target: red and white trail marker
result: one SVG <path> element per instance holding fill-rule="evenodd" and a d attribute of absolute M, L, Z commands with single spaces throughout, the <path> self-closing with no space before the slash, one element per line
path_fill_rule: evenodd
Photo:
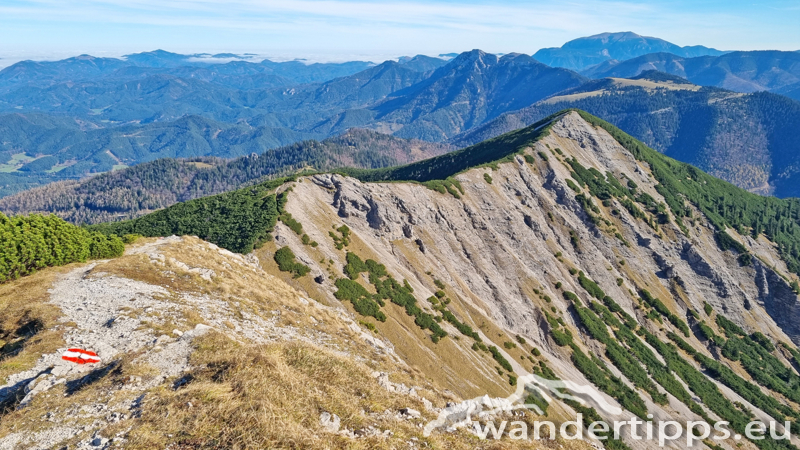
<path fill-rule="evenodd" d="M 70 348 L 62 354 L 62 359 L 68 361 L 79 364 L 95 363 L 99 363 L 101 360 L 98 355 L 94 352 L 86 350 L 75 348 Z"/>

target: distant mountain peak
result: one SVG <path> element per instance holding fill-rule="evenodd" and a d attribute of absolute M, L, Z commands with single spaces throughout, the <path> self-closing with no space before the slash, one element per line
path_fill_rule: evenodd
<path fill-rule="evenodd" d="M 534 54 L 534 58 L 543 63 L 551 66 L 568 68 L 574 70 L 579 71 L 612 59 L 625 60 L 651 53 L 666 52 L 685 57 L 703 56 L 710 55 L 717 56 L 725 53 L 715 49 L 702 46 L 692 46 L 682 47 L 659 38 L 640 35 L 630 31 L 623 32 L 608 32 L 572 40 L 559 47 L 541 49 Z"/>
<path fill-rule="evenodd" d="M 187 59 L 195 55 L 186 55 L 169 52 L 161 49 L 150 51 L 124 55 L 125 60 L 134 64 L 152 67 L 176 67 L 174 66 L 185 64 Z"/>
<path fill-rule="evenodd" d="M 649 70 L 656 70 L 684 78 L 697 85 L 718 87 L 739 92 L 752 92 L 768 90 L 798 99 L 799 95 L 790 86 L 800 82 L 800 55 L 795 52 L 761 50 L 759 51 L 742 51 L 730 52 L 720 56 L 684 57 L 669 52 L 651 53 L 623 61 L 607 61 L 581 71 L 583 75 L 593 78 L 615 77 L 624 78 L 634 77 Z"/>
<path fill-rule="evenodd" d="M 463 52 L 458 55 L 454 60 L 472 60 L 484 58 L 488 53 L 482 50 L 478 49 L 474 49 L 472 50 Z"/>
<path fill-rule="evenodd" d="M 157 49 L 151 51 L 135 53 L 133 54 L 125 55 L 125 57 L 141 55 L 147 55 L 168 56 L 186 56 L 184 55 L 183 55 L 171 52 L 161 49 Z"/>
<path fill-rule="evenodd" d="M 442 58 L 423 55 L 420 54 L 413 57 L 409 57 L 405 56 L 398 59 L 398 63 L 413 70 L 420 72 L 425 72 L 436 69 L 448 63 L 448 61 Z"/>
<path fill-rule="evenodd" d="M 499 62 L 502 63 L 523 64 L 528 65 L 537 64 L 541 64 L 540 62 L 535 60 L 532 56 L 526 54 L 520 53 L 508 53 L 499 58 Z"/>
<path fill-rule="evenodd" d="M 475 49 L 460 54 L 450 62 L 457 66 L 462 66 L 474 64 L 479 67 L 485 67 L 496 64 L 498 61 L 498 56 L 490 53 L 485 52 L 479 49 Z"/>
<path fill-rule="evenodd" d="M 587 42 L 592 41 L 605 44 L 635 39 L 651 39 L 666 42 L 661 39 L 650 37 L 646 37 L 630 31 L 624 32 L 606 32 L 586 37 L 575 39 L 564 44 L 561 48 L 569 48 L 583 42 Z"/>

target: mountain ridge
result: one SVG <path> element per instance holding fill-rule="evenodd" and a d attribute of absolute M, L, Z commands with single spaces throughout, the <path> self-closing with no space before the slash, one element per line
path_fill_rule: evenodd
<path fill-rule="evenodd" d="M 440 142 L 462 130 L 476 125 L 518 105 L 528 104 L 566 88 L 580 84 L 584 79 L 573 72 L 551 68 L 539 63 L 529 56 L 520 54 L 510 54 L 499 57 L 477 50 L 463 53 L 435 71 L 424 81 L 404 91 L 397 92 L 395 97 L 371 108 L 377 113 L 376 120 L 379 126 L 403 126 L 393 134 L 402 137 L 413 137 Z M 409 118 L 415 119 L 409 127 Z"/>
<path fill-rule="evenodd" d="M 454 145 L 464 147 L 533 123 L 564 108 L 579 108 L 600 116 L 667 155 L 699 167 L 738 185 L 765 195 L 773 194 L 782 197 L 798 197 L 795 168 L 798 144 L 793 131 L 800 119 L 800 103 L 785 97 L 767 93 L 741 94 L 716 88 L 675 83 L 673 76 L 650 72 L 644 76 L 657 79 L 647 84 L 647 79 L 632 80 L 611 78 L 595 80 L 518 111 L 507 113 L 451 140 Z"/>
<path fill-rule="evenodd" d="M 685 78 L 696 84 L 707 86 L 713 86 L 746 93 L 767 90 L 778 92 L 782 89 L 789 89 L 785 95 L 792 97 L 791 84 L 800 83 L 800 56 L 795 52 L 769 51 L 738 51 L 719 56 L 707 56 L 691 58 L 683 57 L 668 53 L 654 53 L 623 61 L 610 61 L 583 71 L 584 75 L 594 78 L 600 78 L 612 76 L 627 78 L 635 76 L 646 70 L 657 70 Z"/>
<path fill-rule="evenodd" d="M 0 209 L 9 216 L 35 213 L 54 214 L 74 224 L 92 224 L 100 222 L 134 218 L 151 211 L 183 201 L 229 191 L 260 181 L 310 170 L 328 170 L 343 166 L 372 168 L 402 164 L 437 155 L 452 149 L 446 145 L 406 140 L 366 130 L 352 129 L 342 135 L 321 141 L 305 141 L 229 160 L 217 158 L 160 159 L 86 179 L 54 183 L 18 194 L 0 198 Z"/>
<path fill-rule="evenodd" d="M 229 63 L 215 64 L 213 59 L 204 62 L 200 57 L 212 57 L 217 56 L 204 54 L 186 55 L 158 50 L 127 55 L 122 58 L 106 58 L 83 55 L 58 61 L 23 61 L 0 70 L 0 92 L 6 91 L 21 83 L 37 85 L 41 87 L 60 82 L 71 81 L 83 81 L 104 75 L 114 75 L 117 71 L 134 68 L 166 71 L 191 67 L 199 69 L 210 68 L 223 71 L 228 67 L 247 67 L 250 72 L 272 74 L 282 80 L 297 84 L 320 82 L 352 74 L 371 67 L 374 63 L 359 61 L 352 61 L 344 63 L 316 63 L 308 64 L 298 61 L 276 62 L 265 59 L 260 62 L 252 62 L 243 57 Z M 28 75 L 26 79 L 18 79 L 23 75 Z M 35 69 L 39 74 L 31 73 Z"/>

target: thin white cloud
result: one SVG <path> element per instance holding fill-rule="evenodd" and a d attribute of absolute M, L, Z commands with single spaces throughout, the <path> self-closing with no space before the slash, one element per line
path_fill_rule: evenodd
<path fill-rule="evenodd" d="M 467 29 L 477 32 L 505 29 L 524 29 L 537 28 L 545 30 L 580 31 L 590 26 L 596 29 L 599 18 L 603 18 L 602 23 L 610 29 L 647 17 L 659 15 L 665 19 L 670 15 L 647 4 L 609 1 L 595 1 L 579 3 L 558 3 L 530 2 L 523 4 L 480 4 L 421 2 L 406 1 L 376 2 L 325 0 L 236 0 L 223 3 L 205 0 L 135 0 L 129 1 L 111 0 L 76 1 L 30 0 L 27 7 L 0 7 L 0 13 L 6 16 L 15 15 L 63 20 L 67 18 L 83 20 L 110 20 L 116 22 L 159 25 L 174 24 L 182 26 L 259 28 L 283 24 L 312 23 L 322 19 L 334 26 L 336 21 L 356 22 L 365 27 L 390 24 L 398 26 Z"/>
<path fill-rule="evenodd" d="M 165 37 L 169 39 L 160 46 L 196 44 L 200 47 L 216 42 L 230 50 L 299 49 L 338 49 L 342 51 L 364 51 L 393 50 L 409 52 L 456 51 L 477 47 L 500 52 L 520 51 L 529 53 L 545 46 L 557 46 L 570 39 L 606 31 L 631 31 L 660 37 L 682 45 L 708 45 L 724 48 L 747 47 L 738 44 L 750 42 L 755 46 L 765 38 L 754 33 L 742 38 L 741 29 L 753 29 L 750 18 L 722 12 L 698 14 L 668 3 L 616 0 L 594 0 L 559 2 L 459 2 L 398 0 L 382 1 L 340 0 L 235 0 L 223 2 L 208 0 L 12 0 L 0 5 L 0 41 L 5 37 L 1 28 L 15 29 L 12 42 L 37 39 L 25 34 L 40 24 L 42 28 L 89 24 L 106 30 L 110 27 L 127 28 L 148 27 L 150 37 L 145 33 L 120 36 L 94 36 L 91 29 L 82 30 L 78 36 L 64 36 L 80 43 L 94 40 L 111 44 L 125 38 L 146 44 Z M 783 30 L 776 24 L 769 32 L 776 34 L 775 40 L 789 40 L 782 46 L 792 48 L 800 47 L 800 35 Z"/>

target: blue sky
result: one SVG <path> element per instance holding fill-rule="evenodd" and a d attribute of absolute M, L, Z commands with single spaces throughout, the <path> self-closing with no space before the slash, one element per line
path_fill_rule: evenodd
<path fill-rule="evenodd" d="M 107 57 L 159 48 L 179 52 L 248 52 L 277 57 L 306 57 L 318 60 L 368 59 L 377 60 L 404 55 L 456 52 L 477 48 L 496 53 L 518 52 L 531 53 L 542 47 L 558 46 L 571 39 L 607 31 L 630 31 L 660 37 L 680 45 L 704 45 L 722 49 L 800 49 L 800 1 L 740 2 L 736 1 L 614 1 L 576 0 L 567 2 L 450 0 L 425 1 L 391 0 L 235 0 L 223 2 L 204 0 L 1 0 L 0 5 L 0 58 L 10 59 L 58 57 L 86 53 Z"/>

